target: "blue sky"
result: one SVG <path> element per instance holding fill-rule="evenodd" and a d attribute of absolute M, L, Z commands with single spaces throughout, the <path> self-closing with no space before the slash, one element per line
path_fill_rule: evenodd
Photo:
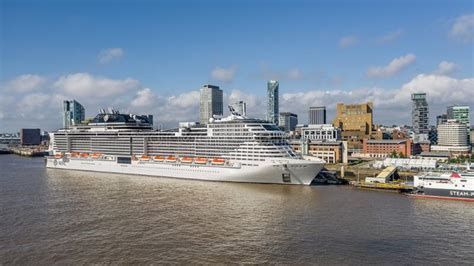
<path fill-rule="evenodd" d="M 30 95 L 57 95 L 80 98 L 88 108 L 88 115 L 93 115 L 97 104 L 107 104 L 107 99 L 89 101 L 89 95 L 73 92 L 84 87 L 67 88 L 56 82 L 61 78 L 85 72 L 91 80 L 90 86 L 104 78 L 114 86 L 128 78 L 137 82 L 104 96 L 112 98 L 122 109 L 145 112 L 155 112 L 159 120 L 161 109 L 155 109 L 158 103 L 170 105 L 173 97 L 187 97 L 205 83 L 219 84 L 232 99 L 240 97 L 254 103 L 252 109 L 256 116 L 261 115 L 260 106 L 266 90 L 266 80 L 273 78 L 280 79 L 280 97 L 287 92 L 281 109 L 298 113 L 303 118 L 310 101 L 292 111 L 295 103 L 290 100 L 297 96 L 309 97 L 312 92 L 336 91 L 343 94 L 342 100 L 351 100 L 347 93 L 365 93 L 365 97 L 354 97 L 355 101 L 369 99 L 378 102 L 376 95 L 387 93 L 396 98 L 397 93 L 412 82 L 428 84 L 429 75 L 442 76 L 451 80 L 436 80 L 434 86 L 443 82 L 460 85 L 465 92 L 471 89 L 474 70 L 472 38 L 473 32 L 473 1 L 10 1 L 2 0 L 1 5 L 1 58 L 0 81 L 3 87 L 3 110 L 0 106 L 0 127 L 12 130 L 21 124 L 12 112 L 14 102 L 20 102 Z M 406 116 L 390 118 L 399 103 L 388 105 L 381 103 L 380 123 L 409 123 Z M 43 81 L 32 89 L 15 90 L 12 82 L 23 75 L 34 75 Z M 156 104 L 146 101 L 142 104 L 128 105 L 148 88 L 147 98 L 156 99 Z M 320 97 L 332 102 L 314 100 L 314 104 L 326 104 L 331 110 L 338 98 Z M 447 103 L 473 104 L 462 96 L 450 100 L 443 98 Z M 438 104 L 439 91 L 433 91 L 432 105 Z M 183 114 L 172 117 L 191 120 L 196 116 Z M 433 116 L 443 108 L 443 102 L 433 109 Z M 28 112 L 23 112 L 19 120 L 28 121 Z M 439 64 L 444 61 L 447 69 L 439 70 Z M 169 117 L 163 117 L 165 123 L 175 122 Z M 53 128 L 57 125 L 49 121 L 47 128 Z M 57 99 L 50 106 L 57 106 L 61 99 Z M 400 62 L 388 65 L 399 57 Z M 45 109 L 44 118 L 50 114 Z"/>

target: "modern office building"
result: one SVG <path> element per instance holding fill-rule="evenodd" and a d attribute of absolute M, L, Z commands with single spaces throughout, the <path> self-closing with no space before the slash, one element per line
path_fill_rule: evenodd
<path fill-rule="evenodd" d="M 318 107 L 311 107 L 309 108 L 308 119 L 308 124 L 326 124 L 326 108 L 325 106 L 322 106 Z"/>
<path fill-rule="evenodd" d="M 205 84 L 200 90 L 200 123 L 204 124 L 208 123 L 210 118 L 211 118 L 215 115 L 223 115 L 223 91 L 217 86 Z"/>
<path fill-rule="evenodd" d="M 267 113 L 266 117 L 267 121 L 271 122 L 277 125 L 278 125 L 279 121 L 279 82 L 275 80 L 270 80 L 267 85 Z"/>
<path fill-rule="evenodd" d="M 279 118 L 279 125 L 283 130 L 287 132 L 294 131 L 298 123 L 298 115 L 290 112 L 281 112 Z"/>
<path fill-rule="evenodd" d="M 430 150 L 440 152 L 450 152 L 451 156 L 456 157 L 460 155 L 468 155 L 470 148 L 468 144 L 468 132 L 466 129 L 466 125 L 457 121 L 456 119 L 448 119 L 446 123 L 437 126 L 438 138 L 438 145 L 432 145 Z"/>
<path fill-rule="evenodd" d="M 446 123 L 442 124 L 437 127 L 438 135 L 438 145 L 443 146 L 468 146 L 467 138 L 468 139 L 467 135 L 468 135 L 464 124 L 461 123 L 454 119 L 449 119 Z"/>
<path fill-rule="evenodd" d="M 426 139 L 429 131 L 429 115 L 428 104 L 426 98 L 426 93 L 414 93 L 411 95 L 412 103 L 412 124 L 415 135 L 426 135 Z"/>
<path fill-rule="evenodd" d="M 41 133 L 40 129 L 21 129 L 20 134 L 20 144 L 23 145 L 39 145 L 41 142 Z"/>
<path fill-rule="evenodd" d="M 243 116 L 246 116 L 246 103 L 243 101 L 239 101 L 232 104 L 230 104 L 230 107 L 237 113 Z"/>
<path fill-rule="evenodd" d="M 308 125 L 301 125 L 300 128 L 301 135 L 302 139 L 306 140 L 321 141 L 336 141 L 340 140 L 341 136 L 340 137 L 341 133 L 339 128 L 337 128 L 330 124 L 321 124 L 317 125 L 312 124 Z"/>
<path fill-rule="evenodd" d="M 449 106 L 447 109 L 447 119 L 454 119 L 461 123 L 466 125 L 470 125 L 470 107 L 468 106 Z"/>
<path fill-rule="evenodd" d="M 342 103 L 337 103 L 337 112 L 336 117 L 333 121 L 333 126 L 341 129 L 341 134 L 342 140 L 348 141 L 348 147 L 353 150 L 362 149 L 362 141 L 364 138 L 373 139 L 383 139 L 383 132 L 373 125 L 373 105 L 372 101 L 367 103 L 357 104 L 351 104 L 347 105 Z"/>
<path fill-rule="evenodd" d="M 73 125 L 79 125 L 81 122 L 85 120 L 85 109 L 80 103 L 75 100 L 70 100 L 72 101 L 65 100 L 63 103 L 64 110 L 63 111 L 63 128 L 68 128 Z"/>
<path fill-rule="evenodd" d="M 470 107 L 468 106 L 449 106 L 447 109 L 447 119 L 454 119 L 463 124 L 466 125 L 467 132 L 468 136 L 468 144 L 472 141 L 470 137 Z"/>

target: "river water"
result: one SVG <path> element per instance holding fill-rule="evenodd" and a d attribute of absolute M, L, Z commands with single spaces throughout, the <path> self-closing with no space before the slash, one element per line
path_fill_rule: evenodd
<path fill-rule="evenodd" d="M 24 264 L 157 263 L 253 263 L 306 264 L 472 264 L 474 260 L 474 203 L 410 198 L 400 194 L 359 190 L 346 186 L 289 186 L 209 182 L 45 169 L 43 158 L 25 158 L 12 155 L 0 155 L 0 264 Z"/>

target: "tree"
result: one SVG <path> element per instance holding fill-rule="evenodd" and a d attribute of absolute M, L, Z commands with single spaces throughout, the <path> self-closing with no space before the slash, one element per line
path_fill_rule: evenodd
<path fill-rule="evenodd" d="M 390 155 L 391 158 L 397 158 L 398 157 L 396 151 L 395 150 L 391 152 Z"/>
<path fill-rule="evenodd" d="M 401 152 L 399 154 L 399 158 L 405 158 L 404 154 Z"/>

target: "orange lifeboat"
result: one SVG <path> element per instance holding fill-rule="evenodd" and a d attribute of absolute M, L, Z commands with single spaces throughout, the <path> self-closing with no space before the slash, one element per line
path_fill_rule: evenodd
<path fill-rule="evenodd" d="M 208 159 L 206 158 L 196 158 L 195 161 L 196 164 L 206 164 L 208 161 Z"/>
<path fill-rule="evenodd" d="M 149 161 L 151 157 L 149 156 L 143 155 L 140 157 L 140 161 Z"/>
<path fill-rule="evenodd" d="M 101 154 L 99 153 L 95 153 L 90 156 L 94 159 L 96 159 L 100 158 Z"/>
<path fill-rule="evenodd" d="M 176 162 L 177 158 L 173 156 L 169 156 L 164 160 L 167 162 Z"/>
<path fill-rule="evenodd" d="M 87 153 L 82 153 L 81 152 L 80 157 L 85 158 L 89 157 L 89 154 Z"/>
<path fill-rule="evenodd" d="M 63 155 L 62 153 L 58 153 L 54 155 L 54 158 L 56 159 L 60 159 L 64 156 Z"/>
<path fill-rule="evenodd" d="M 182 157 L 180 160 L 181 162 L 186 163 L 191 163 L 193 162 L 193 158 L 191 157 Z"/>
<path fill-rule="evenodd" d="M 159 162 L 163 162 L 165 160 L 164 156 L 155 156 L 154 155 L 153 160 Z"/>
<path fill-rule="evenodd" d="M 71 157 L 75 157 L 73 158 L 78 157 L 79 157 L 80 154 L 76 152 L 72 152 L 71 155 Z"/>
<path fill-rule="evenodd" d="M 216 158 L 212 160 L 211 163 L 215 165 L 224 165 L 225 163 L 225 159 Z"/>

